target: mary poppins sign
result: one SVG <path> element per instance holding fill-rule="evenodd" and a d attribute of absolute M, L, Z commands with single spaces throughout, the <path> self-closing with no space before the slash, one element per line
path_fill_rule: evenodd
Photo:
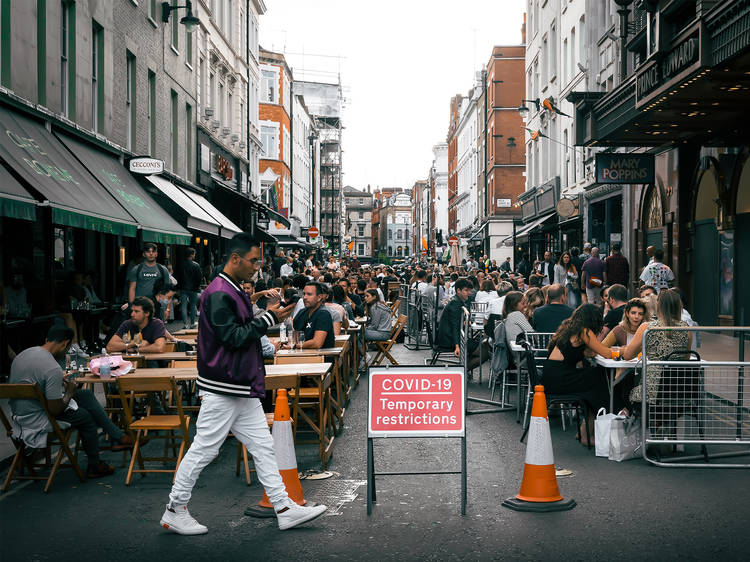
<path fill-rule="evenodd" d="M 654 182 L 654 154 L 614 153 L 601 153 L 596 155 L 596 183 L 601 184 L 648 184 Z"/>

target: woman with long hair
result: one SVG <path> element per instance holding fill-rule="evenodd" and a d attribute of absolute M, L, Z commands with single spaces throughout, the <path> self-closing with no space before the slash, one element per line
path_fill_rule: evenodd
<path fill-rule="evenodd" d="M 578 307 L 569 318 L 564 321 L 551 339 L 548 347 L 549 355 L 543 365 L 542 383 L 546 391 L 553 394 L 578 394 L 586 401 L 589 411 L 587 422 L 589 426 L 588 434 L 593 437 L 593 421 L 596 413 L 600 407 L 607 407 L 609 403 L 609 393 L 606 378 L 602 367 L 588 365 L 585 359 L 599 354 L 606 357 L 611 356 L 611 350 L 600 342 L 596 337 L 603 327 L 603 319 L 600 308 L 592 304 L 586 304 Z M 589 445 L 586 439 L 587 432 L 582 424 L 579 430 L 579 436 L 582 444 Z M 615 404 L 616 412 L 619 406 Z"/>
<path fill-rule="evenodd" d="M 489 279 L 485 279 L 482 283 L 480 289 L 476 294 L 474 302 L 478 303 L 487 302 L 491 300 L 496 297 L 495 286 L 493 282 Z"/>
<path fill-rule="evenodd" d="M 568 292 L 567 301 L 567 305 L 574 309 L 581 304 L 580 285 L 579 273 L 572 259 L 570 252 L 564 251 L 561 255 L 558 262 L 554 268 L 554 283 L 560 284 L 566 287 Z"/>
<path fill-rule="evenodd" d="M 506 342 L 515 342 L 518 335 L 524 332 L 529 332 L 534 331 L 529 321 L 529 317 L 526 313 L 527 308 L 524 294 L 518 291 L 511 291 L 505 295 L 503 310 L 503 319 L 505 323 Z"/>
<path fill-rule="evenodd" d="M 366 313 L 368 320 L 364 333 L 366 341 L 386 340 L 390 337 L 391 329 L 391 310 L 381 301 L 380 296 L 377 290 L 371 288 L 366 290 L 364 296 Z"/>
<path fill-rule="evenodd" d="M 648 322 L 650 318 L 646 304 L 642 299 L 634 298 L 628 301 L 623 312 L 622 321 L 611 331 L 607 335 L 602 342 L 606 347 L 618 346 L 623 347 L 630 343 L 634 337 L 637 330 L 644 322 Z"/>
<path fill-rule="evenodd" d="M 648 329 L 677 326 L 689 326 L 686 322 L 681 320 L 682 306 L 679 294 L 671 289 L 661 289 L 657 299 L 657 311 L 656 318 L 652 318 L 649 322 L 641 324 L 630 343 L 622 351 L 623 359 L 632 359 L 642 352 L 643 334 Z M 690 350 L 690 331 L 678 331 L 662 332 L 650 332 L 647 337 L 648 360 L 655 361 L 664 360 L 675 351 Z M 649 365 L 646 374 L 646 388 L 647 402 L 654 402 L 657 397 L 659 384 L 661 376 L 661 366 L 653 366 Z M 631 404 L 639 403 L 642 399 L 643 386 L 642 381 L 631 390 L 630 397 Z M 687 359 L 687 355 L 674 359 Z"/>

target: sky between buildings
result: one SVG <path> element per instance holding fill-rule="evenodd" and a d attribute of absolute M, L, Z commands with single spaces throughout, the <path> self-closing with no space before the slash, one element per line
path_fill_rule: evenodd
<path fill-rule="evenodd" d="M 411 187 L 416 180 L 426 178 L 432 161 L 432 145 L 446 140 L 450 98 L 457 93 L 465 95 L 474 83 L 474 73 L 486 65 L 494 45 L 520 45 L 524 0 L 382 0 L 377 2 L 360 0 L 265 0 L 268 11 L 260 20 L 260 45 L 267 49 L 284 53 L 296 79 L 336 82 L 340 73 L 345 101 L 343 120 L 343 183 L 362 189 L 369 185 Z"/>

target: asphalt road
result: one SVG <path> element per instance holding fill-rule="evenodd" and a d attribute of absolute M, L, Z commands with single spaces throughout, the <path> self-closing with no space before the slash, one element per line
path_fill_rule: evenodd
<path fill-rule="evenodd" d="M 505 559 L 626 560 L 631 559 L 748 560 L 750 504 L 750 470 L 656 468 L 640 460 L 618 463 L 599 458 L 575 441 L 572 427 L 563 432 L 557 418 L 551 424 L 556 466 L 571 470 L 573 475 L 557 479 L 563 495 L 579 504 L 572 511 L 546 514 L 517 513 L 499 505 L 519 491 L 525 452 L 513 413 L 470 416 L 467 420 L 468 452 L 468 515 L 461 516 L 458 476 L 411 476 L 383 477 L 378 480 L 378 502 L 371 517 L 366 515 L 365 485 L 366 431 L 366 383 L 355 390 L 346 417 L 346 426 L 336 441 L 330 469 L 339 474 L 328 480 L 303 481 L 306 499 L 327 502 L 332 513 L 300 529 L 280 532 L 274 521 L 253 519 L 242 515 L 245 507 L 258 501 L 263 493 L 256 480 L 249 488 L 234 473 L 236 446 L 226 443 L 218 459 L 202 473 L 189 508 L 196 518 L 210 528 L 207 535 L 185 538 L 161 529 L 158 524 L 171 483 L 167 475 L 136 476 L 130 488 L 124 485 L 124 468 L 109 478 L 79 484 L 68 470 L 61 473 L 49 494 L 43 494 L 39 483 L 14 487 L 0 498 L 0 561 L 85 560 L 323 560 L 484 560 Z M 380 439 L 375 444 L 377 471 L 444 470 L 459 467 L 459 440 Z M 297 456 L 301 471 L 315 466 L 314 455 L 305 449 Z M 398 349 L 398 359 L 418 363 L 425 354 Z M 119 465 L 120 455 L 109 455 L 109 460 Z"/>

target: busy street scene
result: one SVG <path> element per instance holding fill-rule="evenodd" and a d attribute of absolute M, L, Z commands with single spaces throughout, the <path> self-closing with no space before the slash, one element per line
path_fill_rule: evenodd
<path fill-rule="evenodd" d="M 0 192 L 0 561 L 89 560 L 634 560 L 747 560 L 750 553 L 750 294 L 741 289 L 750 267 L 740 255 L 750 239 L 750 2 L 743 0 L 500 0 L 380 2 L 376 5 L 340 0 L 0 0 Z"/>

